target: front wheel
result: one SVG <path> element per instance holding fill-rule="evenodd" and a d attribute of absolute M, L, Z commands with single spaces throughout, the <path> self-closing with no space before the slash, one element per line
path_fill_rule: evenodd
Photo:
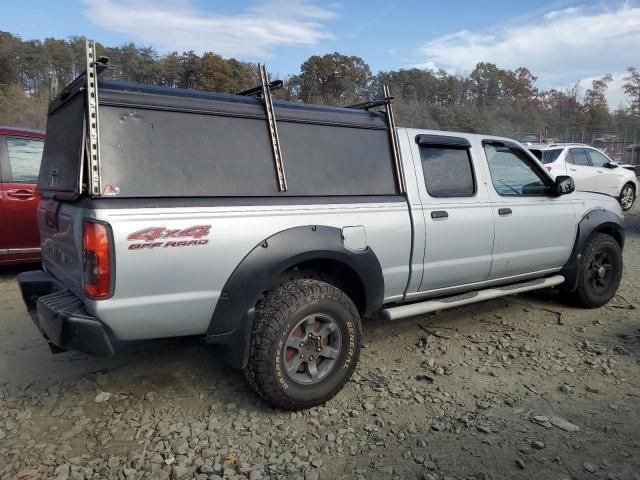
<path fill-rule="evenodd" d="M 631 184 L 626 184 L 621 191 L 619 198 L 619 202 L 623 210 L 624 211 L 628 211 L 633 206 L 636 196 L 635 187 Z"/>
<path fill-rule="evenodd" d="M 587 308 L 596 308 L 605 304 L 615 295 L 621 280 L 623 268 L 623 263 L 621 247 L 612 236 L 602 233 L 597 233 L 589 242 L 583 251 L 578 271 L 578 283 L 577 288 L 573 295 L 578 304 Z"/>
<path fill-rule="evenodd" d="M 296 279 L 282 284 L 266 294 L 257 305 L 248 363 L 244 371 L 247 380 L 258 394 L 270 404 L 284 409 L 295 410 L 313 407 L 330 399 L 343 387 L 354 371 L 359 357 L 362 339 L 362 328 L 359 314 L 352 300 L 342 291 L 332 285 L 312 279 Z"/>

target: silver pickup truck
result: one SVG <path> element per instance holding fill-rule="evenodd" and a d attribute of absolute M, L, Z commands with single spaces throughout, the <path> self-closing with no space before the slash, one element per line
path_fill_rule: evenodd
<path fill-rule="evenodd" d="M 356 368 L 362 341 L 362 319 L 375 313 L 391 320 L 547 287 L 559 287 L 570 299 L 588 308 L 600 307 L 613 297 L 621 280 L 624 237 L 621 209 L 614 197 L 575 191 L 571 177 L 551 177 L 525 147 L 511 140 L 483 135 L 396 128 L 388 90 L 384 98 L 347 109 L 271 101 L 273 87 L 262 68 L 262 85 L 235 96 L 96 80 L 102 63 L 90 61 L 86 73 L 68 86 L 50 106 L 43 164 L 38 185 L 42 195 L 38 213 L 44 271 L 22 273 L 19 281 L 27 308 L 54 352 L 70 349 L 98 355 L 114 354 L 113 341 L 196 335 L 211 343 L 226 362 L 242 370 L 258 394 L 275 406 L 290 409 L 309 408 L 335 396 Z"/>

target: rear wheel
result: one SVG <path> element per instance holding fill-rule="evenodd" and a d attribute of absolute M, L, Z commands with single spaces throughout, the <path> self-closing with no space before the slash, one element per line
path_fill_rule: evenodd
<path fill-rule="evenodd" d="M 624 211 L 628 211 L 633 206 L 636 196 L 635 187 L 630 183 L 625 185 L 621 191 L 619 198 L 619 202 L 623 210 Z"/>
<path fill-rule="evenodd" d="M 615 294 L 619 286 L 622 276 L 623 264 L 621 248 L 614 238 L 607 234 L 599 233 L 592 238 L 584 249 L 578 271 L 578 286 L 573 295 L 579 305 L 589 308 L 597 308 L 607 303 Z"/>
<path fill-rule="evenodd" d="M 345 293 L 332 285 L 313 279 L 296 279 L 282 284 L 266 294 L 256 307 L 256 315 L 252 334 L 248 364 L 244 371 L 246 378 L 257 393 L 268 402 L 275 406 L 292 410 L 307 408 L 323 403 L 334 396 L 352 375 L 358 361 L 362 338 L 361 321 L 355 305 Z"/>

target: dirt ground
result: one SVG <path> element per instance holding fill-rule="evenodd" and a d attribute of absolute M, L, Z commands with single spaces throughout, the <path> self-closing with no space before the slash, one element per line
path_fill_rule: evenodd
<path fill-rule="evenodd" d="M 397 322 L 368 321 L 365 325 L 366 343 L 356 376 L 336 398 L 322 407 L 295 414 L 273 410 L 258 399 L 247 386 L 241 374 L 214 360 L 211 347 L 191 338 L 123 345 L 116 356 L 102 360 L 71 352 L 52 356 L 24 309 L 15 279 L 17 272 L 34 267 L 0 269 L 0 479 L 81 479 L 196 478 L 201 480 L 242 479 L 506 479 L 640 479 L 640 207 L 626 215 L 625 271 L 619 295 L 607 306 L 593 311 L 564 306 L 555 294 L 547 292 L 510 297 Z"/>

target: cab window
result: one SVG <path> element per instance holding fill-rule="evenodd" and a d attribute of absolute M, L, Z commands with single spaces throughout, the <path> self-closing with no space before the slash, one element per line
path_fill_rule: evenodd
<path fill-rule="evenodd" d="M 37 183 L 38 179 L 44 144 L 42 140 L 38 140 L 23 138 L 7 138 L 6 141 L 10 170 L 12 182 L 21 183 Z"/>
<path fill-rule="evenodd" d="M 548 194 L 549 190 L 546 178 L 533 165 L 534 160 L 519 148 L 501 142 L 485 141 L 484 146 L 493 186 L 496 192 L 502 196 L 538 196 Z"/>
<path fill-rule="evenodd" d="M 472 163 L 468 148 L 443 146 L 420 145 L 420 153 L 425 185 L 430 196 L 439 198 L 446 197 L 471 197 L 475 195 L 476 187 Z"/>

